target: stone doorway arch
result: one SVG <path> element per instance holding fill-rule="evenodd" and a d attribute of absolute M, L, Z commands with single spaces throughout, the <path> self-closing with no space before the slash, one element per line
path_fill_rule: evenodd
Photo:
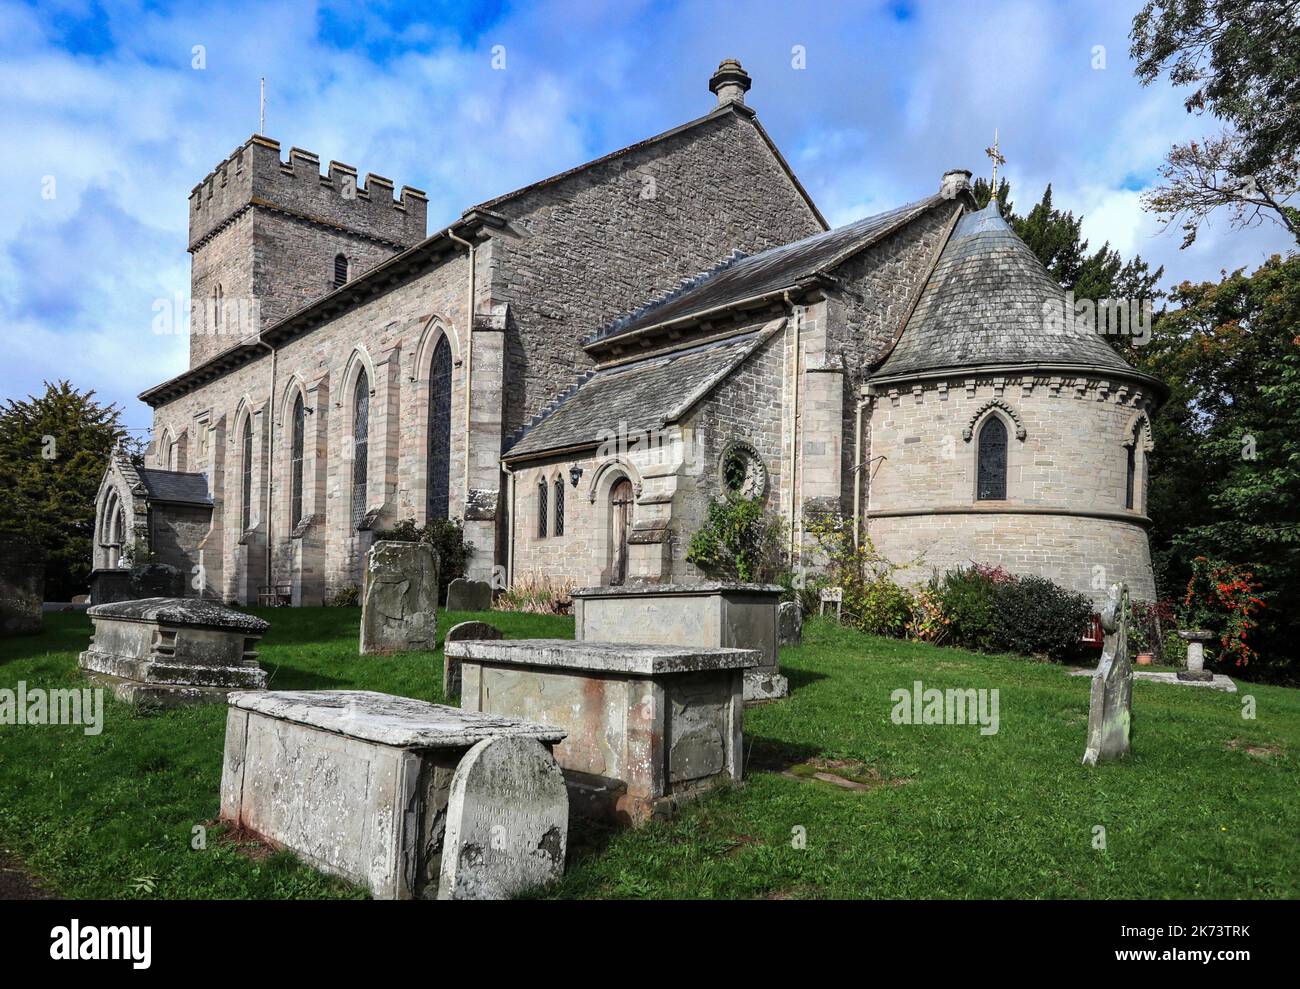
<path fill-rule="evenodd" d="M 632 529 L 635 495 L 631 480 L 626 476 L 622 476 L 610 487 L 609 504 L 610 559 L 608 571 L 610 585 L 618 586 L 627 583 L 629 564 L 629 539 Z"/>

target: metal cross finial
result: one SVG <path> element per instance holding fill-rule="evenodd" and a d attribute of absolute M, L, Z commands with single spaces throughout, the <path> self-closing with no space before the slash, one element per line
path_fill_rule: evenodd
<path fill-rule="evenodd" d="M 999 152 L 998 132 L 995 127 L 995 140 L 992 146 L 986 148 L 984 153 L 992 160 L 992 171 L 991 198 L 997 198 L 997 171 L 999 164 L 1006 164 L 1006 158 Z"/>

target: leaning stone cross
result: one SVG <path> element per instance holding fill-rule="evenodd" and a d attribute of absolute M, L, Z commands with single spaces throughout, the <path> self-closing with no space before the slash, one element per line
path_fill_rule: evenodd
<path fill-rule="evenodd" d="M 1092 766 L 1100 762 L 1123 758 L 1130 750 L 1131 704 L 1133 673 L 1127 645 L 1128 590 L 1124 582 L 1112 584 L 1101 614 L 1101 624 L 1105 634 L 1102 657 L 1091 681 L 1087 745 L 1082 764 Z"/>

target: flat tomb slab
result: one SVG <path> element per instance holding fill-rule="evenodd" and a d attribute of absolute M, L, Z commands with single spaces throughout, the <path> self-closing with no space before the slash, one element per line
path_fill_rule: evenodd
<path fill-rule="evenodd" d="M 581 642 L 566 640 L 464 640 L 446 645 L 447 653 L 462 663 L 462 706 L 467 709 L 556 725 L 569 733 L 554 749 L 576 808 L 594 816 L 634 823 L 672 814 L 678 802 L 724 782 L 740 782 L 743 769 L 743 678 L 760 656 L 753 650 Z"/>
<path fill-rule="evenodd" d="M 468 748 L 480 741 L 502 736 L 527 736 L 552 745 L 566 737 L 562 729 L 524 722 L 516 718 L 501 717 L 384 693 L 352 690 L 325 690 L 320 691 L 270 691 L 235 695 L 230 698 L 231 707 L 383 745 L 404 748 Z"/>
<path fill-rule="evenodd" d="M 366 887 L 377 898 L 404 899 L 467 895 L 464 889 L 440 891 L 446 830 L 458 769 L 470 750 L 501 740 L 537 748 L 528 765 L 545 765 L 564 730 L 493 715 L 483 715 L 413 699 L 362 691 L 289 691 L 230 695 L 221 791 L 221 818 L 291 850 L 316 868 Z M 515 848 L 522 836 L 537 832 L 546 868 L 563 867 L 564 834 L 556 835 L 555 797 L 545 799 L 536 809 L 510 795 L 529 793 L 529 781 L 495 783 L 501 806 L 475 811 L 480 819 L 497 814 L 507 831 L 502 833 L 503 847 Z M 504 868 L 489 857 L 483 866 L 495 872 L 473 885 L 506 896 L 523 890 L 509 884 L 539 873 Z M 546 824 L 538 830 L 528 815 L 541 808 Z"/>
<path fill-rule="evenodd" d="M 736 670 L 757 666 L 762 658 L 757 650 L 615 642 L 578 641 L 562 639 L 488 640 L 470 639 L 446 644 L 445 654 L 454 658 L 594 672 L 618 673 L 636 676 L 655 676 L 716 670 Z"/>

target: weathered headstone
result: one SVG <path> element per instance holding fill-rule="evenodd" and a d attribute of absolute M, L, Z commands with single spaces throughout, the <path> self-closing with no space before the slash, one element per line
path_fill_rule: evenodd
<path fill-rule="evenodd" d="M 799 645 L 802 640 L 802 613 L 799 603 L 795 601 L 787 601 L 781 603 L 778 608 L 778 646 L 792 646 Z"/>
<path fill-rule="evenodd" d="M 438 574 L 438 560 L 434 549 L 428 543 L 384 540 L 374 543 L 367 556 L 360 634 L 360 651 L 362 655 L 435 649 L 436 641 Z"/>
<path fill-rule="evenodd" d="M 41 631 L 43 624 L 43 602 L 45 582 L 45 567 L 44 556 L 39 547 L 29 540 L 15 539 L 0 540 L 0 635 L 32 634 Z"/>
<path fill-rule="evenodd" d="M 365 886 L 378 899 L 432 898 L 438 894 L 454 781 L 462 778 L 457 855 L 470 869 L 454 895 L 463 898 L 497 888 L 513 893 L 519 876 L 551 875 L 556 847 L 562 869 L 567 813 L 555 814 L 547 780 L 558 773 L 548 749 L 564 737 L 564 730 L 391 695 L 361 691 L 268 691 L 230 695 L 221 789 L 221 818 L 290 849 L 318 869 Z M 515 737 L 534 746 L 528 759 L 491 758 L 458 775 L 459 763 L 481 742 Z M 474 862 L 473 837 L 489 819 L 507 827 L 492 854 Z M 520 866 L 505 856 L 506 849 L 523 850 L 518 838 L 531 834 L 546 860 Z M 485 782 L 480 771 L 500 766 L 510 771 L 525 766 L 533 774 Z M 523 793 L 529 793 L 533 809 L 514 810 Z M 539 808 L 546 826 L 537 829 L 529 823 Z M 558 817 L 561 829 L 557 842 L 547 834 Z"/>
<path fill-rule="evenodd" d="M 1101 624 L 1105 634 L 1102 656 L 1091 682 L 1087 744 L 1083 764 L 1088 766 L 1125 757 L 1130 752 L 1131 704 L 1133 670 L 1128 652 L 1127 625 L 1129 607 L 1127 586 L 1121 582 L 1112 585 L 1101 613 Z"/>
<path fill-rule="evenodd" d="M 452 778 L 440 869 L 438 899 L 503 899 L 558 880 L 563 874 L 567 846 L 568 798 L 564 777 L 554 757 L 538 740 L 525 737 L 505 737 L 480 741 L 462 758 Z"/>
<path fill-rule="evenodd" d="M 447 595 L 447 611 L 481 611 L 490 610 L 492 606 L 492 590 L 489 582 L 462 578 L 456 578 L 450 582 Z"/>
<path fill-rule="evenodd" d="M 503 638 L 503 633 L 493 625 L 479 621 L 460 622 L 447 631 L 444 643 L 444 663 L 443 694 L 444 698 L 450 698 L 460 694 L 462 681 L 460 659 L 446 655 L 445 644 L 468 639 L 499 640 Z"/>
<path fill-rule="evenodd" d="M 91 606 L 87 611 L 95 626 L 90 648 L 80 654 L 79 665 L 88 678 L 112 688 L 118 700 L 128 703 L 148 703 L 166 706 L 207 702 L 224 702 L 231 691 L 264 689 L 268 678 L 257 662 L 256 645 L 269 626 L 265 621 L 209 601 L 193 598 L 151 598 Z"/>
<path fill-rule="evenodd" d="M 1177 672 L 1177 678 L 1184 681 L 1199 682 L 1213 681 L 1215 674 L 1204 669 L 1205 644 L 1215 638 L 1214 633 L 1207 630 L 1187 630 L 1177 632 L 1177 635 L 1188 643 L 1187 660 L 1187 668 Z"/>

